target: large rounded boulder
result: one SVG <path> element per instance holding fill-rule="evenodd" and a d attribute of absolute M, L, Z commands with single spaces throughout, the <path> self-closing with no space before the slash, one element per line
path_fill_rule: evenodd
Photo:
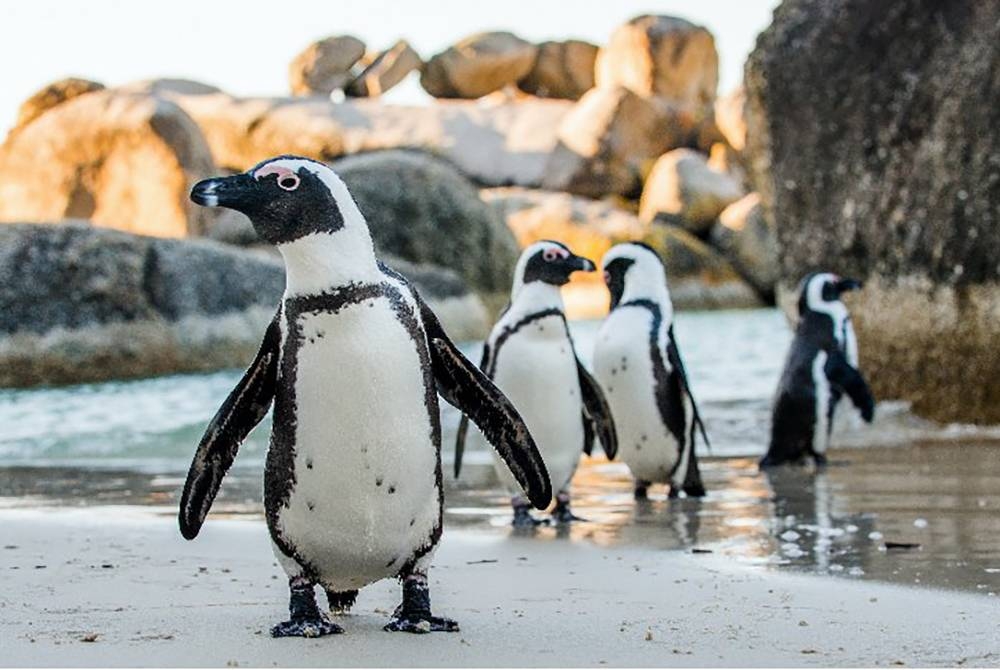
<path fill-rule="evenodd" d="M 698 109 L 710 107 L 715 99 L 718 80 L 718 57 L 713 36 L 707 29 L 680 18 L 660 15 L 642 15 L 616 28 L 607 45 L 600 50 L 596 63 L 596 82 L 598 86 L 623 86 L 644 97 L 659 97 Z"/>
<path fill-rule="evenodd" d="M 531 69 L 526 76 L 517 82 L 518 88 L 534 96 L 576 100 L 593 87 L 595 82 L 594 70 L 598 47 L 590 43 L 579 40 L 567 40 L 565 41 L 549 41 L 539 44 L 537 57 Z"/>
<path fill-rule="evenodd" d="M 174 103 L 158 97 L 105 90 L 81 94 L 52 108 L 12 133 L 0 149 L 0 221 L 56 221 L 73 218 L 90 219 L 95 225 L 165 237 L 179 237 L 203 232 L 215 214 L 190 202 L 188 195 L 192 185 L 215 171 L 210 151 L 196 123 Z"/>
<path fill-rule="evenodd" d="M 343 178 L 367 220 L 377 248 L 382 254 L 391 254 L 416 263 L 429 263 L 451 269 L 468 282 L 471 287 L 484 294 L 508 292 L 510 286 L 511 274 L 518 252 L 513 236 L 493 209 L 481 200 L 475 187 L 448 163 L 423 153 L 394 150 L 347 157 L 332 164 L 333 169 Z"/>
<path fill-rule="evenodd" d="M 761 35 L 746 67 L 748 149 L 753 180 L 778 237 L 782 286 L 788 293 L 807 272 L 822 268 L 867 281 L 849 303 L 860 343 L 861 363 L 877 397 L 907 399 L 918 413 L 941 421 L 1000 423 L 1000 357 L 1000 262 L 1000 104 L 1000 2 L 927 2 L 920 0 L 874 3 L 863 0 L 785 0 L 775 13 L 772 25 Z M 984 383 L 969 383 L 972 371 Z"/>
<path fill-rule="evenodd" d="M 35 93 L 20 105 L 15 125 L 15 129 L 26 125 L 37 118 L 50 109 L 79 96 L 104 89 L 104 84 L 85 79 L 71 77 L 52 82 Z"/>
<path fill-rule="evenodd" d="M 350 35 L 328 37 L 314 42 L 308 46 L 293 59 L 289 66 L 289 83 L 292 94 L 299 96 L 329 96 L 332 91 L 343 88 L 354 78 L 350 70 L 365 54 L 366 47 L 362 41 Z"/>
<path fill-rule="evenodd" d="M 698 235 L 706 235 L 716 219 L 723 210 L 743 196 L 741 185 L 736 179 L 725 173 L 712 169 L 704 155 L 689 149 L 676 149 L 665 154 L 656 161 L 645 182 L 640 203 L 639 215 L 644 222 L 661 221 L 679 225 Z"/>
<path fill-rule="evenodd" d="M 711 231 L 711 244 L 732 262 L 737 270 L 757 291 L 766 302 L 775 303 L 774 289 L 778 279 L 778 252 L 774 231 L 764 215 L 758 194 L 752 192 L 724 209 Z"/>
<path fill-rule="evenodd" d="M 377 54 L 365 67 L 344 89 L 346 94 L 353 97 L 378 97 L 399 83 L 412 72 L 421 68 L 423 64 L 420 57 L 406 40 L 398 40 L 393 46 Z"/>
<path fill-rule="evenodd" d="M 623 87 L 592 89 L 584 95 L 561 121 L 558 131 L 558 143 L 549 157 L 542 183 L 546 190 L 561 190 L 593 197 L 601 197 L 609 194 L 634 195 L 640 188 L 644 166 L 672 147 L 683 146 L 690 140 L 695 124 L 693 117 L 676 108 L 643 98 Z"/>
<path fill-rule="evenodd" d="M 531 70 L 537 54 L 536 46 L 508 32 L 485 32 L 469 36 L 453 46 L 431 58 L 425 65 L 421 75 L 421 85 L 430 95 L 440 98 L 478 98 L 513 84 L 527 75 Z"/>
<path fill-rule="evenodd" d="M 253 356 L 283 290 L 283 272 L 280 260 L 206 241 L 159 239 L 100 229 L 81 222 L 57 226 L 20 224 L 0 226 L 0 271 L 6 279 L 0 289 L 0 386 L 27 386 L 142 377 L 184 371 L 195 371 L 247 365 Z"/>

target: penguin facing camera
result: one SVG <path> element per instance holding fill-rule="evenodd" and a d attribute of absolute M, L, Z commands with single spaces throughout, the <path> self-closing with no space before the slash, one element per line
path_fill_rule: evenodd
<path fill-rule="evenodd" d="M 264 510 L 275 554 L 290 580 L 290 619 L 271 628 L 271 635 L 314 637 L 343 631 L 316 606 L 314 585 L 324 588 L 332 611 L 348 610 L 362 587 L 387 577 L 401 580 L 403 600 L 384 629 L 410 632 L 457 631 L 457 622 L 431 614 L 427 572 L 441 536 L 443 502 L 438 394 L 470 416 L 501 456 L 533 505 L 544 510 L 552 500 L 548 471 L 523 420 L 508 399 L 451 342 L 433 312 L 404 278 L 376 260 L 368 225 L 341 179 L 325 164 L 292 155 L 265 160 L 244 174 L 200 181 L 190 195 L 198 205 L 228 207 L 248 215 L 259 237 L 279 248 L 286 266 L 286 290 L 254 361 L 210 423 L 195 454 L 180 500 L 180 530 L 187 540 L 197 536 L 242 441 L 274 405 L 271 439 L 265 465 Z"/>
<path fill-rule="evenodd" d="M 570 482 L 577 468 L 581 452 L 591 454 L 595 435 L 609 459 L 614 459 L 617 448 L 614 422 L 601 389 L 577 357 L 564 313 L 560 289 L 575 271 L 591 272 L 596 269 L 592 261 L 575 255 L 562 243 L 545 240 L 530 245 L 522 253 L 515 268 L 510 304 L 493 328 L 484 345 L 480 368 L 507 395 L 524 418 L 548 468 L 556 500 L 551 519 L 560 524 L 580 520 L 570 509 Z M 512 494 L 513 522 L 514 527 L 530 527 L 541 523 L 530 514 L 530 506 L 500 461 L 495 458 L 497 473 Z M 481 444 L 485 437 L 478 431 L 468 437 L 468 419 L 462 418 L 456 441 L 455 476 L 459 476 L 466 440 Z"/>
<path fill-rule="evenodd" d="M 847 308 L 840 298 L 846 292 L 861 289 L 860 281 L 827 273 L 815 273 L 807 276 L 801 281 L 798 301 L 799 319 L 774 401 L 771 434 L 768 451 L 760 463 L 762 469 L 787 463 L 800 463 L 811 459 L 818 465 L 824 465 L 831 435 L 834 413 L 842 395 L 847 394 L 866 422 L 872 422 L 875 403 L 868 385 L 858 367 L 858 345 Z"/>
<path fill-rule="evenodd" d="M 657 253 L 644 243 L 631 242 L 613 246 L 602 259 L 605 280 L 611 295 L 610 311 L 597 334 L 594 352 L 594 374 L 604 391 L 616 421 L 620 457 L 629 467 L 635 479 L 635 498 L 644 500 L 652 483 L 668 484 L 671 499 L 682 491 L 689 497 L 705 496 L 695 448 L 696 434 L 700 433 L 707 446 L 707 435 L 692 393 L 673 328 L 673 309 L 663 265 Z"/>

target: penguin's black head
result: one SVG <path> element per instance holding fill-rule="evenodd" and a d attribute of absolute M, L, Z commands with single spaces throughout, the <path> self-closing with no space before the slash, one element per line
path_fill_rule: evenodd
<path fill-rule="evenodd" d="M 611 296 L 610 309 L 615 309 L 621 301 L 626 289 L 626 278 L 637 287 L 639 293 L 647 297 L 668 297 L 663 265 L 656 251 L 646 244 L 639 242 L 629 242 L 616 245 L 607 252 L 602 260 L 604 279 Z"/>
<path fill-rule="evenodd" d="M 206 179 L 195 184 L 191 192 L 191 199 L 199 205 L 234 209 L 246 215 L 261 238 L 273 244 L 287 243 L 313 233 L 334 232 L 344 227 L 344 220 L 339 200 L 350 197 L 344 184 L 331 169 L 322 163 L 295 156 L 281 156 L 264 161 L 245 173 L 224 177 Z"/>
<path fill-rule="evenodd" d="M 813 273 L 805 277 L 801 283 L 798 307 L 800 315 L 804 315 L 810 312 L 826 312 L 824 305 L 831 303 L 839 302 L 843 293 L 863 288 L 862 282 L 851 278 L 844 278 L 831 273 Z"/>
<path fill-rule="evenodd" d="M 531 245 L 522 252 L 514 275 L 520 279 L 519 286 L 538 281 L 557 286 L 561 286 L 569 282 L 572 273 L 578 271 L 591 272 L 597 269 L 595 264 L 587 258 L 575 255 L 564 245 L 558 242 L 547 240 L 542 240 Z"/>

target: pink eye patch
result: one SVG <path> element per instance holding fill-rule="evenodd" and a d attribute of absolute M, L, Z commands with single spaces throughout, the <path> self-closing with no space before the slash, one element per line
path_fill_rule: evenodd
<path fill-rule="evenodd" d="M 254 174 L 254 179 L 258 181 L 264 177 L 272 175 L 277 175 L 277 182 L 280 187 L 285 190 L 295 190 L 298 186 L 300 182 L 300 178 L 295 172 L 288 168 L 275 164 L 271 164 L 263 167 Z"/>
<path fill-rule="evenodd" d="M 543 252 L 543 258 L 547 261 L 553 261 L 559 258 L 568 258 L 569 254 L 565 250 L 560 248 L 550 247 Z"/>

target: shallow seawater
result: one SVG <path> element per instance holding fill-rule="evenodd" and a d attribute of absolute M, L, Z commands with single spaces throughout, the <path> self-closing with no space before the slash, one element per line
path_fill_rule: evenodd
<path fill-rule="evenodd" d="M 997 431 L 958 426 L 939 426 L 915 419 L 900 403 L 880 403 L 875 426 L 861 426 L 842 410 L 835 443 L 842 446 L 823 473 L 798 468 L 767 475 L 757 472 L 756 461 L 766 448 L 770 401 L 791 335 L 784 317 L 778 310 L 679 313 L 675 331 L 712 439 L 711 455 L 702 464 L 709 495 L 703 500 L 666 500 L 662 491 L 655 491 L 650 502 L 634 503 L 627 467 L 600 459 L 586 460 L 574 481 L 575 511 L 589 521 L 568 528 L 540 527 L 535 533 L 540 541 L 589 541 L 604 545 L 637 544 L 664 550 L 711 551 L 766 569 L 785 569 L 960 589 L 990 594 L 1000 593 L 1000 440 Z M 208 421 L 240 375 L 240 370 L 53 389 L 0 391 L 0 507 L 71 505 L 152 505 L 157 513 L 172 514 L 189 459 Z M 447 482 L 447 525 L 509 533 L 506 496 L 496 488 L 489 453 L 468 453 L 461 483 Z M 224 485 L 214 510 L 232 514 L 261 514 L 261 470 L 268 432 L 266 422 L 249 437 Z M 587 363 L 598 323 L 577 321 L 571 326 L 581 358 Z M 450 463 L 458 412 L 442 403 L 446 463 Z M 464 343 L 463 350 L 478 361 L 479 343 Z"/>

